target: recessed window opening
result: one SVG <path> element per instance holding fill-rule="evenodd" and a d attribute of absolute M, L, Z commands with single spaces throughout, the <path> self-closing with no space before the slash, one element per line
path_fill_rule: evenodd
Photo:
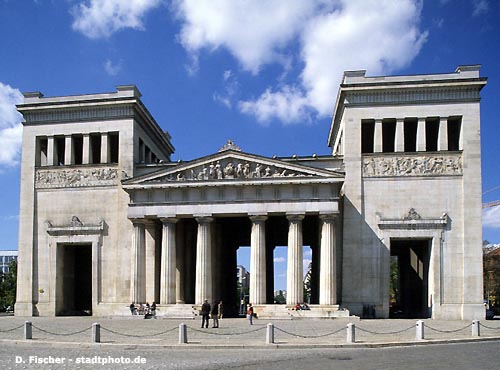
<path fill-rule="evenodd" d="M 63 137 L 55 137 L 54 139 L 55 151 L 56 157 L 54 163 L 56 165 L 61 166 L 65 164 L 65 138 Z"/>
<path fill-rule="evenodd" d="M 74 164 L 77 165 L 81 165 L 83 162 L 83 136 L 81 135 L 74 135 L 72 138 L 73 154 L 74 160 Z"/>
<path fill-rule="evenodd" d="M 139 163 L 143 163 L 145 162 L 144 153 L 144 143 L 141 138 L 140 140 L 139 138 L 139 153 L 138 157 L 139 159 Z"/>
<path fill-rule="evenodd" d="M 145 155 L 144 162 L 147 163 L 151 163 L 151 151 L 149 147 L 147 145 L 145 148 Z"/>
<path fill-rule="evenodd" d="M 426 151 L 437 151 L 438 145 L 439 122 L 439 118 L 435 117 L 431 118 L 426 119 Z"/>
<path fill-rule="evenodd" d="M 119 134 L 118 132 L 108 133 L 109 146 L 110 158 L 109 158 L 111 163 L 118 163 L 119 159 Z"/>
<path fill-rule="evenodd" d="M 461 121 L 461 117 L 450 117 L 448 120 L 447 124 L 448 146 L 448 150 L 451 151 L 456 151 L 460 150 L 460 146 L 459 141 L 460 141 Z"/>
<path fill-rule="evenodd" d="M 417 126 L 418 122 L 417 118 L 408 118 L 404 120 L 404 152 L 416 152 L 417 132 Z"/>
<path fill-rule="evenodd" d="M 388 120 L 383 120 L 382 125 L 382 152 L 395 152 L 395 139 L 396 123 L 396 119 L 386 119 Z"/>
<path fill-rule="evenodd" d="M 101 161 L 101 135 L 99 134 L 92 134 L 90 135 L 91 159 L 91 163 L 94 164 L 99 164 Z"/>
<path fill-rule="evenodd" d="M 47 155 L 48 141 L 46 137 L 38 137 L 36 143 L 37 147 L 36 151 L 37 155 L 36 160 L 36 166 L 46 166 L 47 164 Z"/>
<path fill-rule="evenodd" d="M 375 120 L 362 120 L 361 125 L 361 153 L 374 153 L 374 138 Z"/>

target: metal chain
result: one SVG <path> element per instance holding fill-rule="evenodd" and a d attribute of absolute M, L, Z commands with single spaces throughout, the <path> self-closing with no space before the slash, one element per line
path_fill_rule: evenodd
<path fill-rule="evenodd" d="M 235 333 L 227 333 L 213 332 L 209 332 L 205 331 L 192 327 L 187 327 L 187 328 L 196 332 L 198 332 L 210 335 L 229 336 L 244 335 L 260 331 L 264 329 L 266 328 L 264 327 L 245 332 Z"/>
<path fill-rule="evenodd" d="M 481 323 L 480 326 L 482 328 L 484 328 L 494 330 L 500 330 L 500 327 L 490 327 L 485 325 Z"/>
<path fill-rule="evenodd" d="M 409 330 L 415 328 L 415 326 L 413 325 L 409 327 L 401 330 L 388 332 L 379 332 L 371 331 L 366 329 L 360 328 L 362 327 L 355 326 L 355 329 L 358 330 L 358 329 L 363 332 L 376 335 L 388 335 L 399 334 L 401 333 Z"/>
<path fill-rule="evenodd" d="M 337 334 L 338 333 L 344 330 L 345 330 L 345 328 L 341 328 L 338 330 L 330 333 L 318 335 L 302 335 L 294 333 L 292 333 L 277 327 L 275 327 L 275 329 L 291 336 L 293 336 L 303 338 L 317 338 L 324 337 Z"/>
<path fill-rule="evenodd" d="M 457 332 L 462 331 L 472 326 L 472 324 L 470 324 L 462 328 L 454 330 L 440 330 L 427 325 L 424 327 L 434 331 L 444 333 L 453 333 Z"/>
<path fill-rule="evenodd" d="M 88 330 L 92 329 L 92 327 L 89 327 L 79 331 L 70 333 L 56 333 L 45 330 L 36 326 L 32 324 L 32 327 L 38 330 L 51 335 L 64 336 L 69 336 L 77 334 L 79 334 Z"/>
<path fill-rule="evenodd" d="M 136 335 L 123 333 L 117 332 L 115 331 L 101 326 L 101 329 L 110 333 L 122 336 L 139 338 L 150 337 L 158 336 L 164 334 L 168 333 L 177 329 L 177 327 L 174 327 L 170 329 L 168 329 L 162 332 L 152 334 L 140 335 Z"/>
<path fill-rule="evenodd" d="M 23 327 L 26 324 L 21 324 L 21 325 L 11 329 L 4 330 L 0 330 L 0 332 L 11 332 L 18 329 Z"/>

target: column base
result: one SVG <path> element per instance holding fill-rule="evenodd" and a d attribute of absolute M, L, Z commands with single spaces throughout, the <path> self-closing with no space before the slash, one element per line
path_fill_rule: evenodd
<path fill-rule="evenodd" d="M 26 317 L 38 316 L 38 311 L 35 305 L 31 302 L 17 302 L 15 303 L 14 312 L 15 316 L 28 316 Z"/>

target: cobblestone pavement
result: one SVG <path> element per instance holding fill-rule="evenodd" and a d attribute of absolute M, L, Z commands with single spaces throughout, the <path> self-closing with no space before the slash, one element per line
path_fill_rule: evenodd
<path fill-rule="evenodd" d="M 161 318 L 145 320 L 140 317 L 120 317 L 106 318 L 84 317 L 59 317 L 55 318 L 39 317 L 26 318 L 9 316 L 1 316 L 0 321 L 0 341 L 15 340 L 24 343 L 24 322 L 28 320 L 33 324 L 33 338 L 30 342 L 31 346 L 41 342 L 56 343 L 92 344 L 92 323 L 101 324 L 101 344 L 108 345 L 179 346 L 179 323 L 186 323 L 188 343 L 181 346 L 212 347 L 233 347 L 266 346 L 266 327 L 269 322 L 274 323 L 275 346 L 338 346 L 346 344 L 346 325 L 351 321 L 347 319 L 289 320 L 255 320 L 251 327 L 246 319 L 221 319 L 219 328 L 200 329 L 201 320 L 178 320 Z M 409 344 L 416 341 L 416 320 L 352 320 L 356 327 L 356 345 L 369 345 L 396 343 Z M 444 341 L 472 339 L 472 322 L 425 320 L 425 341 L 434 340 Z M 500 321 L 481 321 L 481 338 L 500 338 Z"/>

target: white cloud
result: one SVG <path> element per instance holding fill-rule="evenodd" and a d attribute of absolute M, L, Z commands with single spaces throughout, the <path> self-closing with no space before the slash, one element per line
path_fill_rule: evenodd
<path fill-rule="evenodd" d="M 272 260 L 276 263 L 281 263 L 286 262 L 286 258 L 282 257 L 276 257 Z"/>
<path fill-rule="evenodd" d="M 239 84 L 236 78 L 234 73 L 230 70 L 226 70 L 223 74 L 223 81 L 224 87 L 223 85 L 224 92 L 222 93 L 215 92 L 213 95 L 213 100 L 220 103 L 228 108 L 232 108 L 234 96 L 238 93 L 239 88 Z"/>
<path fill-rule="evenodd" d="M 19 157 L 22 139 L 22 124 L 21 126 L 22 116 L 17 111 L 15 105 L 23 101 L 23 96 L 19 90 L 11 87 L 0 82 L 0 166 L 13 166 L 19 164 Z"/>
<path fill-rule="evenodd" d="M 488 12 L 489 8 L 489 2 L 486 0 L 473 0 L 472 4 L 473 6 L 473 16 L 479 16 Z"/>
<path fill-rule="evenodd" d="M 500 206 L 496 206 L 496 207 L 487 208 L 483 210 L 482 219 L 482 221 L 483 227 L 492 228 L 496 228 L 500 229 Z"/>
<path fill-rule="evenodd" d="M 370 75 L 390 73 L 407 66 L 419 52 L 428 34 L 419 30 L 419 22 L 422 5 L 421 0 L 313 0 L 309 1 L 295 0 L 288 1 L 284 7 L 282 1 L 274 0 L 255 2 L 251 1 L 217 0 L 206 2 L 191 0 L 175 0 L 174 6 L 177 16 L 183 22 L 179 40 L 196 62 L 196 54 L 203 50 L 227 49 L 240 63 L 244 69 L 255 74 L 267 63 L 281 63 L 286 73 L 290 70 L 290 59 L 297 66 L 303 66 L 298 83 L 288 85 L 279 80 L 279 86 L 269 86 L 259 97 L 238 103 L 241 112 L 253 115 L 262 123 L 276 118 L 285 123 L 309 121 L 316 115 L 322 117 L 330 115 L 343 70 L 354 69 L 367 69 Z M 299 39 L 299 55 L 293 47 Z"/>
<path fill-rule="evenodd" d="M 162 0 L 88 0 L 73 7 L 72 12 L 74 19 L 72 26 L 75 31 L 79 31 L 87 37 L 95 39 L 103 37 L 108 37 L 115 32 L 126 28 L 130 28 L 138 30 L 144 30 L 143 19 L 146 13 L 160 4 Z"/>
<path fill-rule="evenodd" d="M 114 63 L 109 59 L 107 59 L 104 64 L 104 68 L 107 74 L 108 74 L 111 76 L 115 76 L 121 71 L 122 67 L 122 61 L 117 62 L 119 63 Z"/>

